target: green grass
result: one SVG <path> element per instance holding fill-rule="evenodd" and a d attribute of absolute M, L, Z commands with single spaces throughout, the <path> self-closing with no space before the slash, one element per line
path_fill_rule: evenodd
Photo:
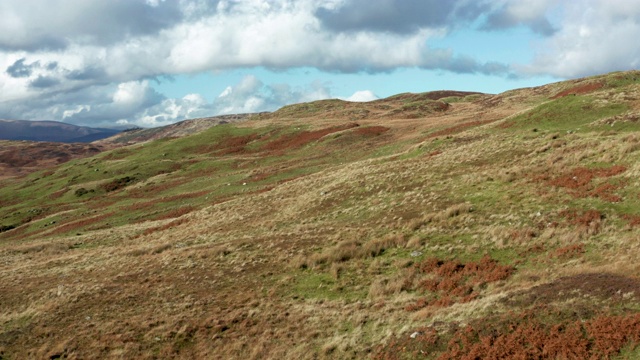
<path fill-rule="evenodd" d="M 346 300 L 351 301 L 366 298 L 366 290 L 362 289 L 357 291 L 346 286 L 340 280 L 336 280 L 330 275 L 326 273 L 321 273 L 311 270 L 304 270 L 295 275 L 294 282 L 291 288 L 291 292 L 290 296 L 297 299 L 341 300 Z"/>
<path fill-rule="evenodd" d="M 535 129 L 539 131 L 565 131 L 582 132 L 589 131 L 587 125 L 596 120 L 620 114 L 628 110 L 628 105 L 619 103 L 610 103 L 602 104 L 597 102 L 594 98 L 587 96 L 566 96 L 545 103 L 510 120 L 514 125 L 507 130 L 514 131 L 530 130 Z"/>

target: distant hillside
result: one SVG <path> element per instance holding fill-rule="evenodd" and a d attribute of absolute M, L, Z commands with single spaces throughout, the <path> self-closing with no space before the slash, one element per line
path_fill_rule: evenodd
<path fill-rule="evenodd" d="M 211 117 L 186 120 L 176 123 L 159 127 L 147 129 L 140 128 L 123 131 L 112 137 L 100 141 L 101 144 L 120 146 L 133 144 L 151 140 L 156 140 L 166 138 L 182 137 L 194 134 L 200 132 L 217 125 L 232 123 L 246 120 L 254 114 L 234 114 L 232 115 L 222 115 Z"/>
<path fill-rule="evenodd" d="M 8 141 L 0 140 L 0 180 L 26 174 L 58 165 L 71 160 L 95 155 L 105 150 L 105 147 L 93 144 L 73 143 L 47 142 L 17 141 Z"/>
<path fill-rule="evenodd" d="M 36 121 L 14 120 L 0 120 L 0 140 L 24 140 L 37 141 L 60 142 L 68 143 L 75 142 L 82 142 L 86 143 L 106 138 L 114 135 L 120 132 L 120 130 L 84 127 L 53 121 Z"/>

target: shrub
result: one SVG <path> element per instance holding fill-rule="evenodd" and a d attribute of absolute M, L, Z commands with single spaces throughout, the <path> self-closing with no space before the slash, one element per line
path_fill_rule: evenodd
<path fill-rule="evenodd" d="M 107 192 L 111 192 L 123 188 L 129 184 L 135 181 L 136 179 L 137 178 L 133 177 L 126 176 L 126 177 L 115 179 L 101 186 L 103 190 Z"/>
<path fill-rule="evenodd" d="M 89 190 L 88 190 L 83 187 L 79 188 L 78 188 L 74 193 L 76 197 L 80 197 L 89 193 L 93 193 L 94 191 L 93 189 Z"/>

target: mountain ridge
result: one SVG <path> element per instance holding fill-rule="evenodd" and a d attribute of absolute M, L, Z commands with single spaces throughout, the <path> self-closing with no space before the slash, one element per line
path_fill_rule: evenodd
<path fill-rule="evenodd" d="M 0 140 L 58 142 L 71 143 L 75 142 L 86 143 L 112 136 L 120 132 L 120 130 L 86 127 L 54 121 L 42 121 L 14 120 L 0 119 Z"/>

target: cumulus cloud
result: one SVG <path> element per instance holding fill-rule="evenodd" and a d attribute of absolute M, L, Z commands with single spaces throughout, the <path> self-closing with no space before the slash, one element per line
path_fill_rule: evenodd
<path fill-rule="evenodd" d="M 434 0 L 411 1 L 399 0 L 354 0 L 335 3 L 330 3 L 317 9 L 315 13 L 325 27 L 333 31 L 341 32 L 348 31 L 363 31 L 388 32 L 404 34 L 413 33 L 425 28 L 434 28 L 449 27 L 458 23 L 471 21 L 476 19 L 490 8 L 489 4 L 483 1 L 453 0 L 448 1 Z"/>
<path fill-rule="evenodd" d="M 559 4 L 559 0 L 512 0 L 502 4 L 495 12 L 490 13 L 482 29 L 489 30 L 503 30 L 509 28 L 520 26 L 526 26 L 536 33 L 545 36 L 553 35 L 557 30 L 551 23 L 547 17 L 549 12 Z"/>
<path fill-rule="evenodd" d="M 356 91 L 354 94 L 347 98 L 345 100 L 353 102 L 366 102 L 373 101 L 379 99 L 379 97 L 369 90 L 363 90 L 361 91 Z"/>
<path fill-rule="evenodd" d="M 537 55 L 531 64 L 524 64 L 519 67 L 520 71 L 534 75 L 547 74 L 563 78 L 573 78 L 620 70 L 637 69 L 640 65 L 640 48 L 634 45 L 637 37 L 640 32 L 640 3 L 621 0 L 587 0 L 579 2 L 568 2 L 563 6 L 564 20 L 561 28 L 556 31 L 552 36 L 542 41 L 537 45 L 538 49 Z"/>
<path fill-rule="evenodd" d="M 0 12 L 3 16 L 3 20 L 0 24 L 0 49 L 33 51 L 42 50 L 61 50 L 74 43 L 107 45 L 122 41 L 123 38 L 154 34 L 179 22 L 183 18 L 177 1 L 158 1 L 150 3 L 142 0 L 113 1 L 109 0 L 82 1 L 72 0 L 20 0 L 18 1 L 0 1 Z"/>
<path fill-rule="evenodd" d="M 513 76 L 514 72 L 571 77 L 638 66 L 639 49 L 629 45 L 640 31 L 639 4 L 622 0 L 587 0 L 580 2 L 565 2 L 558 0 L 431 0 L 417 1 L 395 0 L 191 0 L 169 1 L 162 0 L 92 1 L 68 0 L 4 0 L 0 4 L 3 20 L 0 24 L 0 117 L 62 119 L 69 121 L 142 121 L 162 123 L 209 111 L 221 113 L 255 111 L 293 102 L 330 97 L 329 87 L 319 83 L 301 89 L 282 84 L 266 84 L 248 77 L 209 103 L 195 95 L 179 99 L 166 99 L 147 84 L 152 79 L 180 74 L 257 67 L 277 71 L 308 66 L 332 73 L 389 72 L 399 68 L 417 68 L 457 73 Z M 432 47 L 432 40 L 442 38 L 460 29 L 506 31 L 515 27 L 525 27 L 540 35 L 539 51 L 532 63 L 515 66 L 498 61 L 480 61 L 461 49 Z"/>
<path fill-rule="evenodd" d="M 212 116 L 218 114 L 252 113 L 266 111 L 273 111 L 287 104 L 312 101 L 330 98 L 331 94 L 326 84 L 315 82 L 302 87 L 292 87 L 286 84 L 266 84 L 253 75 L 247 75 L 237 83 L 229 86 L 210 102 L 198 94 L 190 94 L 180 99 L 166 99 L 137 113 L 131 114 L 131 119 L 126 120 L 126 124 L 135 124 L 141 126 L 160 126 L 186 119 Z"/>

